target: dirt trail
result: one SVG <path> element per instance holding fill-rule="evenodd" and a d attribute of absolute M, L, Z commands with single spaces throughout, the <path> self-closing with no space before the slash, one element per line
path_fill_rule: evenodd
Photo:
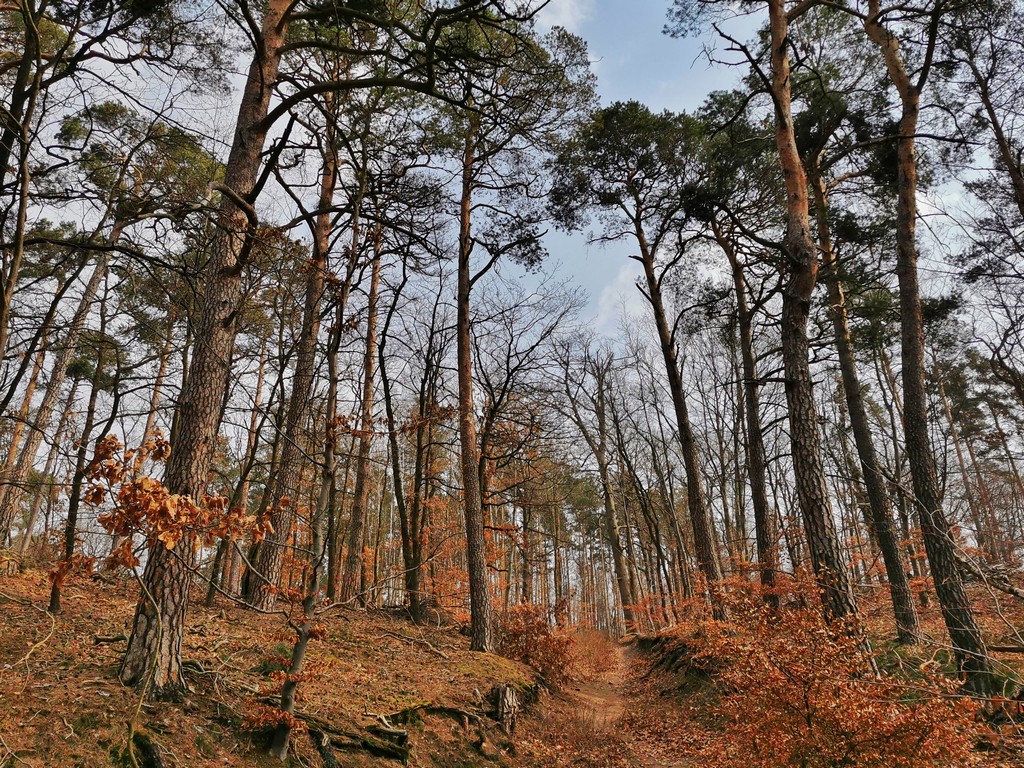
<path fill-rule="evenodd" d="M 653 747 L 641 734 L 637 734 L 623 723 L 623 716 L 636 713 L 641 703 L 633 694 L 630 683 L 632 667 L 637 661 L 636 652 L 630 647 L 616 646 L 614 650 L 614 663 L 597 679 L 580 684 L 574 694 L 579 702 L 579 719 L 594 729 L 614 734 L 627 754 L 619 755 L 620 764 L 633 765 L 642 768 L 683 768 L 689 764 L 684 759 L 667 761 L 656 755 Z"/>
<path fill-rule="evenodd" d="M 628 650 L 621 646 L 616 646 L 614 664 L 596 680 L 581 683 L 575 694 L 580 702 L 581 718 L 599 729 L 617 729 L 625 709 L 625 695 L 626 667 L 628 663 Z"/>

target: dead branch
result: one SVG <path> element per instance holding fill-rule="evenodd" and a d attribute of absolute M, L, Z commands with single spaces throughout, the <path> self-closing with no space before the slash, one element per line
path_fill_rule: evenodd
<path fill-rule="evenodd" d="M 111 635 L 95 635 L 93 639 L 94 645 L 109 644 L 128 641 L 128 637 L 122 633 L 123 634 Z"/>
<path fill-rule="evenodd" d="M 401 634 L 383 630 L 383 634 L 411 644 L 419 644 L 424 646 L 429 650 L 443 659 L 450 660 L 449 656 L 426 640 L 422 638 L 410 637 Z"/>
<path fill-rule="evenodd" d="M 989 569 L 984 569 L 977 563 L 966 557 L 958 555 L 957 560 L 959 564 L 967 573 L 994 589 L 1024 601 L 1024 591 L 1013 585 L 1006 573 Z"/>

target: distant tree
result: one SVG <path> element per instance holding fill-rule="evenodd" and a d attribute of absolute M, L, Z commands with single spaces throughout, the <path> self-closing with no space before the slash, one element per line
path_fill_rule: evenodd
<path fill-rule="evenodd" d="M 705 205 L 699 194 L 700 171 L 695 148 L 702 139 L 697 121 L 687 115 L 655 114 L 637 102 L 617 103 L 594 114 L 589 122 L 561 152 L 555 165 L 556 185 L 551 197 L 554 213 L 565 227 L 581 226 L 595 210 L 601 227 L 597 241 L 613 241 L 629 237 L 640 251 L 631 257 L 642 265 L 645 277 L 638 287 L 651 307 L 672 399 L 686 473 L 687 499 L 697 559 L 716 611 L 723 611 L 717 592 L 722 575 L 714 525 L 705 492 L 700 458 L 680 369 L 678 332 L 679 318 L 670 314 L 665 289 L 666 277 L 688 259 L 693 209 Z"/>

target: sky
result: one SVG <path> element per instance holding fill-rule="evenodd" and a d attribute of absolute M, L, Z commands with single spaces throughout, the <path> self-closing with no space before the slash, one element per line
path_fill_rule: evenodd
<path fill-rule="evenodd" d="M 711 67 L 702 50 L 712 39 L 674 39 L 662 33 L 670 0 L 552 0 L 539 17 L 543 25 L 560 25 L 587 40 L 602 104 L 622 100 L 637 100 L 656 110 L 688 111 L 699 106 L 709 92 L 730 86 L 739 73 L 724 67 Z M 569 235 L 557 233 L 548 235 L 547 244 L 551 259 L 559 264 L 559 274 L 585 290 L 591 299 L 586 312 L 593 317 L 595 330 L 611 335 L 615 333 L 624 307 L 629 314 L 644 312 L 646 304 L 633 283 L 641 273 L 638 263 L 628 259 L 629 244 L 625 242 L 607 246 L 589 245 L 585 234 Z"/>

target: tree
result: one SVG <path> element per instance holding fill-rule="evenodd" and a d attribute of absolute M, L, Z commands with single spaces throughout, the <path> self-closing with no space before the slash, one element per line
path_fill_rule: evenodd
<path fill-rule="evenodd" d="M 366 12 L 362 6 L 305 6 L 285 0 L 269 0 L 259 22 L 254 21 L 253 7 L 243 0 L 239 6 L 251 23 L 255 44 L 225 169 L 214 235 L 203 277 L 205 292 L 196 326 L 197 343 L 177 408 L 177 434 L 163 482 L 170 493 L 200 499 L 209 475 L 224 396 L 228 386 L 231 354 L 236 332 L 242 275 L 253 243 L 257 215 L 253 205 L 265 182 L 263 150 L 271 126 L 294 106 L 317 94 L 386 85 L 429 93 L 450 94 L 451 80 L 459 81 L 462 49 L 449 33 L 476 20 L 489 29 L 499 29 L 519 18 L 501 3 L 474 0 L 428 8 L 408 19 L 388 6 Z M 159 544 L 149 553 L 142 579 L 143 587 L 120 675 L 126 683 L 143 686 L 158 696 L 184 687 L 180 664 L 180 650 L 195 554 L 188 540 L 175 552 Z M 377 76 L 375 71 L 300 87 L 269 109 L 284 52 L 326 48 L 359 57 L 374 47 L 373 30 L 387 28 L 400 49 L 393 53 L 399 69 L 392 75 Z M 334 18 L 368 34 L 354 35 L 349 45 L 313 38 L 287 39 L 291 20 Z"/>
<path fill-rule="evenodd" d="M 900 99 L 901 111 L 897 130 L 896 273 L 899 284 L 904 434 L 916 502 L 920 510 L 923 538 L 943 617 L 969 690 L 981 695 L 994 689 L 992 665 L 957 563 L 952 527 L 944 511 L 929 430 L 930 421 L 925 376 L 925 339 L 916 233 L 918 180 L 917 135 L 919 129 L 921 98 L 931 73 L 939 43 L 938 35 L 947 7 L 941 0 L 910 6 L 900 14 L 906 22 L 883 15 L 879 0 L 867 0 L 865 13 L 860 16 L 866 35 L 875 43 L 884 60 L 889 79 Z M 893 28 L 904 23 L 921 26 L 923 34 L 921 61 L 914 72 L 907 68 L 905 48 Z"/>
<path fill-rule="evenodd" d="M 700 459 L 686 399 L 680 367 L 677 333 L 680 318 L 671 316 L 664 293 L 665 278 L 689 256 L 686 230 L 694 204 L 701 204 L 693 194 L 699 181 L 694 147 L 698 140 L 696 121 L 686 115 L 654 114 L 636 102 L 617 103 L 596 113 L 559 156 L 555 170 L 557 182 L 551 197 L 555 212 L 564 226 L 579 226 L 589 210 L 597 210 L 603 230 L 597 239 L 611 241 L 630 236 L 640 252 L 629 257 L 641 263 L 645 275 L 640 289 L 652 309 L 675 414 L 686 473 L 688 505 L 698 563 L 707 584 L 712 604 L 721 615 L 721 604 L 716 594 L 722 577 L 714 526 L 704 490 Z"/>
<path fill-rule="evenodd" d="M 762 87 L 769 93 L 773 106 L 776 148 L 785 194 L 785 225 L 782 240 L 776 246 L 783 258 L 786 278 L 782 290 L 781 337 L 795 486 L 814 571 L 819 584 L 824 611 L 831 620 L 857 614 L 857 605 L 839 544 L 822 460 L 821 445 L 809 359 L 808 321 L 819 268 L 817 249 L 812 237 L 807 177 L 797 142 L 792 108 L 793 88 L 790 54 L 790 23 L 808 10 L 808 3 L 796 3 L 790 12 L 783 0 L 766 0 L 768 69 L 763 68 L 759 58 L 748 47 L 729 38 L 746 57 Z M 718 12 L 721 3 L 707 0 L 692 5 L 676 1 L 670 15 L 674 32 L 687 33 Z"/>
<path fill-rule="evenodd" d="M 614 397 L 611 378 L 614 368 L 614 350 L 608 347 L 598 348 L 587 338 L 575 344 L 566 344 L 560 363 L 561 384 L 569 417 L 588 446 L 596 464 L 604 510 L 605 534 L 612 550 L 615 579 L 627 632 L 633 631 L 636 626 L 634 607 L 637 600 L 634 594 L 622 543 L 622 529 L 616 504 L 616 490 L 613 486 L 611 463 L 612 459 L 611 401 Z"/>
<path fill-rule="evenodd" d="M 587 59 L 581 41 L 557 31 L 548 41 L 534 41 L 521 50 L 508 47 L 512 39 L 484 35 L 484 29 L 470 25 L 463 30 L 465 46 L 491 64 L 473 67 L 469 76 L 476 86 L 464 93 L 469 112 L 457 114 L 449 134 L 460 159 L 458 203 L 458 259 L 456 295 L 456 341 L 462 481 L 472 612 L 472 649 L 484 651 L 492 648 L 484 511 L 479 477 L 480 457 L 474 407 L 471 331 L 471 293 L 475 284 L 504 257 L 530 267 L 542 260 L 538 223 L 543 216 L 534 202 L 542 196 L 542 184 L 532 156 L 550 147 L 544 145 L 567 125 L 591 98 Z M 484 252 L 483 264 L 474 268 L 473 255 L 476 249 Z"/>

